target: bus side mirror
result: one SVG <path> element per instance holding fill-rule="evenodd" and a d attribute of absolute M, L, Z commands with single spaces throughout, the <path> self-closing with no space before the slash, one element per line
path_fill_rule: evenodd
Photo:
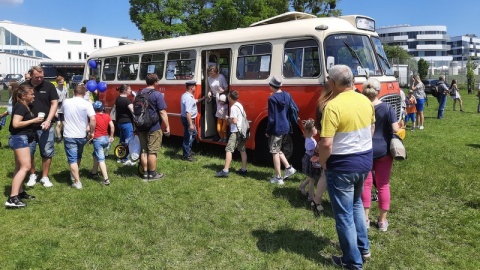
<path fill-rule="evenodd" d="M 333 68 L 333 66 L 335 62 L 335 58 L 332 56 L 328 56 L 327 59 L 327 72 L 329 71 L 332 66 Z"/>

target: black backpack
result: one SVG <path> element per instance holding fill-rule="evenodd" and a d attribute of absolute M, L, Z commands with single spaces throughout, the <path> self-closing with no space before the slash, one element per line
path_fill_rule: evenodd
<path fill-rule="evenodd" d="M 149 111 L 150 103 L 149 98 L 151 93 L 156 90 L 153 89 L 148 92 L 144 94 L 141 93 L 136 96 L 133 102 L 133 121 L 138 131 L 149 131 L 151 127 L 159 121 L 159 117 L 158 113 L 154 113 L 152 116 Z"/>

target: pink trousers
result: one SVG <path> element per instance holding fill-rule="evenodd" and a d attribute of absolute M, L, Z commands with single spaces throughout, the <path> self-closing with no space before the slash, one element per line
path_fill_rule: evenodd
<path fill-rule="evenodd" d="M 371 204 L 371 193 L 373 181 L 372 172 L 375 174 L 375 181 L 378 192 L 378 200 L 379 208 L 383 210 L 389 210 L 390 206 L 390 188 L 389 183 L 393 159 L 390 155 L 389 155 L 373 161 L 373 166 L 372 170 L 368 175 L 364 183 L 364 188 L 361 196 L 364 208 L 370 208 Z"/>

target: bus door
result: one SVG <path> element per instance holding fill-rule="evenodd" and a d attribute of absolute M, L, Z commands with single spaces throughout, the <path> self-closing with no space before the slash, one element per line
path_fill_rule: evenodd
<path fill-rule="evenodd" d="M 211 66 L 216 66 L 220 75 L 224 76 L 227 81 L 228 85 L 230 85 L 231 61 L 231 51 L 230 47 L 225 49 L 203 50 L 202 53 L 202 96 L 207 95 L 209 90 L 208 73 L 208 68 Z M 217 136 L 215 112 L 216 106 L 215 99 L 207 100 L 202 104 L 201 131 L 200 137 L 203 139 L 212 139 Z"/>

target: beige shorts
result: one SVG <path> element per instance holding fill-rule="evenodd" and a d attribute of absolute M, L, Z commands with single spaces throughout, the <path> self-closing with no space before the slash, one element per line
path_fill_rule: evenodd
<path fill-rule="evenodd" d="M 138 134 L 140 142 L 141 152 L 142 153 L 153 154 L 157 154 L 161 148 L 162 142 L 163 133 L 161 129 L 157 131 L 151 132 L 139 132 Z"/>
<path fill-rule="evenodd" d="M 269 145 L 270 153 L 274 154 L 281 153 L 282 153 L 281 148 L 284 135 L 277 136 L 271 135 L 269 138 Z"/>
<path fill-rule="evenodd" d="M 236 149 L 241 152 L 245 152 L 245 146 L 246 140 L 242 139 L 241 140 L 238 136 L 239 133 L 238 132 L 235 132 L 231 133 L 226 147 L 225 150 L 227 152 L 232 152 L 232 154 L 235 150 Z"/>

